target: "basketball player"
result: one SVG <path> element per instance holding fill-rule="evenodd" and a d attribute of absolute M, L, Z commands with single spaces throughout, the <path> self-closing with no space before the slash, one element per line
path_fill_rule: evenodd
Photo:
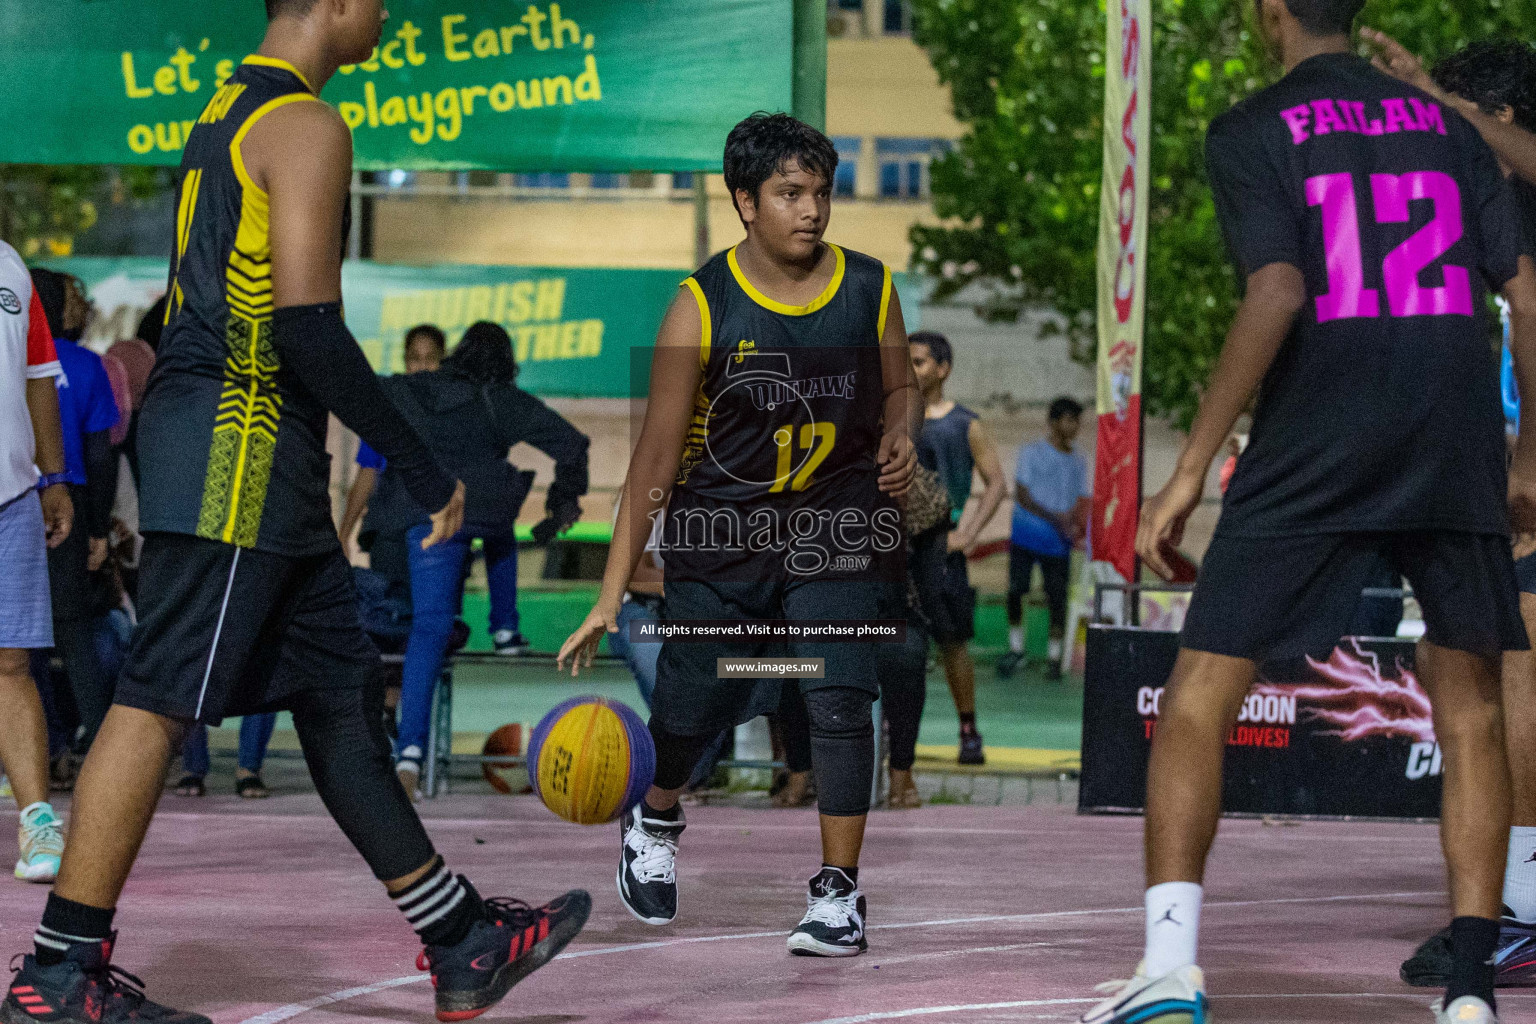
<path fill-rule="evenodd" d="M 938 332 L 920 331 L 910 337 L 914 371 L 925 409 L 924 425 L 917 444 L 919 463 L 940 477 L 950 500 L 952 527 L 948 537 L 940 595 L 924 595 L 924 608 L 930 611 L 930 629 L 941 653 L 946 677 L 960 722 L 958 763 L 977 765 L 985 763 L 983 740 L 975 722 L 975 665 L 967 644 L 974 635 L 975 592 L 970 585 L 967 559 L 979 533 L 992 518 L 1007 492 L 995 447 L 977 414 L 945 396 L 944 387 L 953 369 L 953 349 L 948 339 Z M 981 477 L 985 489 L 979 501 L 968 509 L 974 471 Z"/>
<path fill-rule="evenodd" d="M 35 939 L 0 1009 L 5 1024 L 28 1022 L 206 1024 L 206 1018 L 155 1005 L 111 964 L 114 910 L 162 790 L 167 764 L 190 723 L 216 724 L 225 716 L 289 709 L 320 797 L 425 944 L 420 962 L 432 972 L 439 1020 L 465 1020 L 485 1011 L 580 932 L 591 904 L 585 892 L 572 892 L 544 907 L 481 897 L 438 856 L 392 771 L 372 675 L 377 656 L 362 631 L 349 572 L 331 518 L 325 438 L 328 413 L 334 413 L 400 470 L 414 498 L 434 512 L 428 545 L 454 535 L 462 517 L 464 489 L 435 464 L 423 443 L 391 406 L 341 317 L 340 272 L 351 165 L 351 135 L 338 113 L 316 97 L 338 66 L 365 60 L 379 39 L 385 14 L 379 0 L 267 0 L 270 27 L 261 48 L 218 90 L 186 141 L 166 323 L 140 420 L 142 553 L 138 628 L 114 700 L 75 789 L 70 841 Z"/>
<path fill-rule="evenodd" d="M 1204 867 L 1220 816 L 1223 743 L 1263 659 L 1327 652 L 1349 624 L 1366 573 L 1383 556 L 1410 581 L 1428 627 L 1417 658 L 1445 759 L 1442 829 L 1454 916 L 1449 984 L 1435 1016 L 1442 1024 L 1494 1022 L 1494 966 L 1511 805 L 1499 683 L 1502 653 L 1529 647 L 1519 608 L 1509 532 L 1536 528 L 1536 425 L 1524 425 L 1507 474 L 1496 364 L 1488 348 L 1486 287 L 1501 290 L 1513 309 L 1513 352 L 1522 389 L 1536 388 L 1536 268 L 1522 250 L 1518 215 L 1493 153 L 1457 112 L 1352 54 L 1349 30 L 1364 0 L 1258 0 L 1263 35 L 1279 51 L 1286 77 L 1211 122 L 1206 151 L 1218 218 L 1247 290 L 1174 475 L 1143 510 L 1137 553 L 1162 575 L 1202 492 L 1207 468 L 1261 381 L 1250 445 L 1238 465 L 1193 598 L 1151 751 L 1146 820 L 1146 956 L 1132 981 L 1081 1019 L 1098 1024 L 1201 1018 L 1205 1002 L 1203 975 L 1195 964 Z"/>
<path fill-rule="evenodd" d="M 600 637 L 617 629 L 620 605 L 658 511 L 666 506 L 662 548 L 667 625 L 725 619 L 734 625 L 773 620 L 875 619 L 889 579 L 901 579 L 889 556 L 904 544 L 894 499 L 904 493 L 916 464 L 911 438 L 921 426 L 904 327 L 888 269 L 877 260 L 824 242 L 837 154 L 825 135 L 785 114 L 757 114 L 736 125 L 726 141 L 724 176 L 746 231 L 746 239 L 686 278 L 660 329 L 644 426 L 629 470 L 600 598 L 584 623 L 562 646 L 559 664 L 589 662 Z M 623 816 L 618 886 L 621 899 L 636 919 L 661 926 L 677 915 L 676 850 L 685 823 L 677 798 L 704 749 L 719 732 L 778 707 L 781 680 L 732 678 L 717 668 L 717 658 L 761 658 L 768 645 L 757 642 L 686 642 L 667 638 L 660 653 L 650 724 L 657 751 L 655 782 L 641 804 Z M 871 704 L 878 690 L 873 645 L 789 638 L 786 654 L 823 663 L 824 677 L 800 679 L 809 714 L 822 837 L 822 870 L 811 880 L 807 913 L 787 939 L 791 953 L 850 957 L 867 949 L 858 866 L 874 768 Z"/>
<path fill-rule="evenodd" d="M 1469 46 L 1436 64 L 1432 78 L 1414 56 L 1386 35 L 1364 28 L 1361 33 L 1380 53 L 1378 65 L 1461 112 L 1491 146 L 1509 180 L 1524 224 L 1527 253 L 1536 258 L 1536 49 L 1524 42 L 1491 40 Z M 1503 887 L 1503 918 L 1495 958 L 1497 986 L 1536 984 L 1536 654 L 1521 652 L 1506 654 L 1503 669 L 1506 741 L 1512 780 L 1512 818 Z M 1399 971 L 1405 983 L 1428 987 L 1444 985 L 1452 966 L 1449 928 L 1425 941 Z M 1536 553 L 1524 553 L 1531 544 L 1516 544 L 1516 572 L 1521 591 L 1520 607 L 1528 632 L 1536 632 Z"/>

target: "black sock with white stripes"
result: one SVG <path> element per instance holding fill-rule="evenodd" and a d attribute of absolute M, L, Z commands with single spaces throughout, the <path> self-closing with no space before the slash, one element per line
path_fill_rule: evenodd
<path fill-rule="evenodd" d="M 418 934 L 424 945 L 450 946 L 462 941 L 476 921 L 486 919 L 481 899 L 467 880 L 448 871 L 442 858 L 438 855 L 423 876 L 402 890 L 391 894 L 391 898 Z"/>
<path fill-rule="evenodd" d="M 97 943 L 110 938 L 114 909 L 103 909 L 79 903 L 50 892 L 42 920 L 34 935 L 36 961 L 42 966 L 50 966 L 62 963 L 69 946 L 85 943 Z"/>

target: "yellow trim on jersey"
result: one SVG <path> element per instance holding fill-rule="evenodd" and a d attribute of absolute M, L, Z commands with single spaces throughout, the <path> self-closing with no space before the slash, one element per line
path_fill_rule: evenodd
<path fill-rule="evenodd" d="M 712 340 L 712 327 L 710 311 L 707 300 L 703 293 L 700 285 L 693 277 L 689 277 L 681 283 L 692 292 L 699 310 L 701 321 L 700 365 L 702 369 L 706 369 L 711 350 Z"/>
<path fill-rule="evenodd" d="M 313 93 L 290 93 L 276 98 L 265 103 L 250 114 L 235 134 L 229 146 L 230 159 L 237 177 L 243 187 L 261 195 L 264 201 L 267 197 L 267 193 L 256 185 L 249 175 L 243 161 L 241 147 L 245 137 L 260 119 L 274 110 L 294 102 L 321 102 Z"/>
<path fill-rule="evenodd" d="M 882 342 L 885 333 L 890 300 L 892 292 L 892 274 L 889 266 L 882 264 L 883 274 L 882 290 L 878 316 L 877 340 Z"/>
<path fill-rule="evenodd" d="M 295 75 L 310 93 L 314 94 L 314 89 L 304 75 L 292 64 L 279 58 L 270 57 L 258 54 L 253 54 L 248 56 L 241 63 L 245 65 L 254 65 L 272 67 L 286 70 Z"/>
<path fill-rule="evenodd" d="M 769 298 L 752 285 L 740 268 L 736 255 L 736 246 L 730 249 L 727 256 L 729 267 L 737 283 L 748 296 L 759 305 L 775 313 L 793 316 L 804 316 L 815 312 L 827 305 L 836 295 L 844 278 L 845 268 L 845 255 L 837 245 L 826 243 L 835 255 L 836 263 L 834 273 L 826 289 L 815 299 L 803 306 L 791 306 Z"/>

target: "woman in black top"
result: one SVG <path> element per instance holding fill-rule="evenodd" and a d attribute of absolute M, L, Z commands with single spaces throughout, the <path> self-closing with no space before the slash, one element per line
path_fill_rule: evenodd
<path fill-rule="evenodd" d="M 588 487 L 588 438 L 539 400 L 514 385 L 518 370 L 507 331 L 493 323 L 481 322 L 469 327 L 458 347 L 437 371 L 397 376 L 386 380 L 388 395 L 425 440 L 441 467 L 466 485 L 464 526 L 457 536 L 423 551 L 420 542 L 431 531 L 426 510 L 414 509 L 416 524 L 407 531 L 413 614 L 403 673 L 398 768 L 408 792 L 413 792 L 428 734 L 432 697 L 461 600 L 465 571 L 473 539 L 482 538 L 488 575 L 516 577 L 515 523 L 534 476 L 508 463 L 509 448 L 525 441 L 555 460 L 555 476 L 546 500 L 547 517 L 534 529 L 535 540 L 543 544 L 580 517 L 579 499 Z"/>

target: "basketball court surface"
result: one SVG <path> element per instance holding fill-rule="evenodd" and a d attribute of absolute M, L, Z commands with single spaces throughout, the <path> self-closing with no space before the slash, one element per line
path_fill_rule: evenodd
<path fill-rule="evenodd" d="M 1069 806 L 937 806 L 872 814 L 861 881 L 869 901 L 869 953 L 845 961 L 790 957 L 783 942 L 803 911 L 805 884 L 817 865 L 815 811 L 692 806 L 679 860 L 680 914 L 674 926 L 655 929 L 632 920 L 614 892 L 618 826 L 583 828 L 556 819 L 533 798 L 455 794 L 419 805 L 450 866 L 469 875 L 484 894 L 541 900 L 572 886 L 590 889 L 596 905 L 587 929 L 560 958 L 524 982 L 482 1020 L 534 1024 L 653 1022 L 844 1024 L 910 1019 L 945 1024 L 1072 1020 L 1094 1001 L 1094 985 L 1134 970 L 1142 944 L 1140 818 L 1078 817 Z M 229 1024 L 349 1024 L 432 1020 L 429 981 L 415 966 L 415 939 L 312 793 L 294 793 L 253 806 L 228 795 L 209 796 L 192 811 L 168 795 L 119 908 L 116 963 L 147 980 L 151 997 Z M 1215 1021 L 1422 1023 L 1434 993 L 1398 983 L 1397 964 L 1448 918 L 1437 832 L 1432 825 L 1326 822 L 1277 826 L 1249 820 L 1224 822 L 1208 882 L 1201 937 Z M 27 950 L 48 889 L 11 882 L 0 886 L 0 951 Z M 1536 994 L 1500 993 L 1505 1020 L 1536 1014 Z"/>

